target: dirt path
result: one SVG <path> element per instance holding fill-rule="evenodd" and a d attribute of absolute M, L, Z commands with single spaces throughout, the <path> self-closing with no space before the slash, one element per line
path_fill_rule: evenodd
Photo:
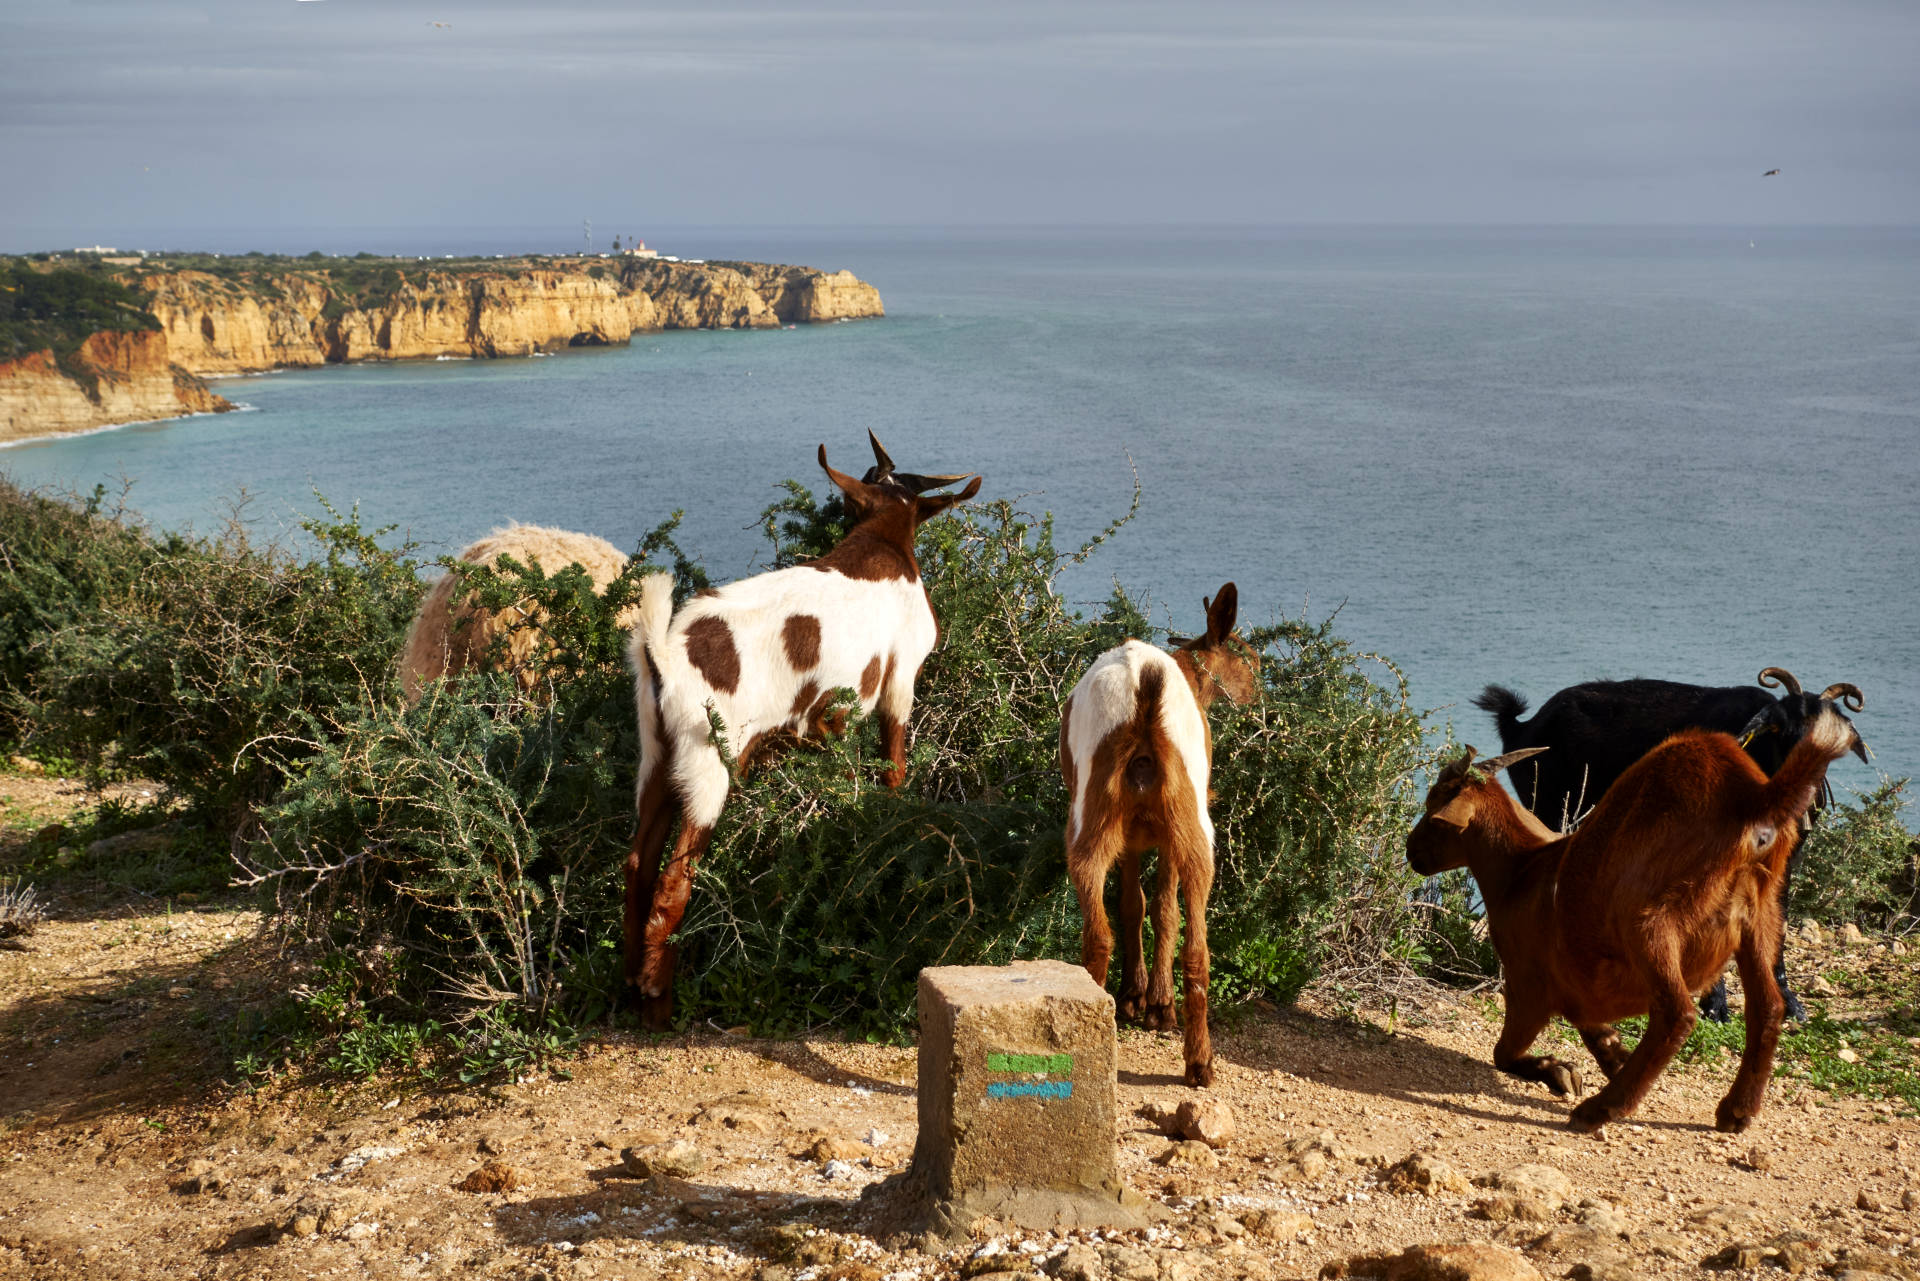
<path fill-rule="evenodd" d="M 1218 1097 L 1232 1106 L 1238 1133 L 1209 1169 L 1157 1165 L 1170 1143 L 1135 1110 L 1197 1096 L 1181 1084 L 1179 1042 L 1165 1036 L 1121 1035 L 1121 1171 L 1133 1186 L 1174 1210 L 1167 1228 L 1063 1252 L 1060 1238 L 983 1231 L 963 1249 L 891 1249 L 863 1234 L 858 1192 L 905 1163 L 915 1131 L 913 1051 L 817 1039 L 766 1041 L 708 1033 L 660 1041 L 607 1033 L 561 1066 L 497 1088 L 395 1089 L 326 1079 L 249 1091 L 220 1084 L 233 1056 L 222 1031 L 286 984 L 255 912 L 89 891 L 55 898 L 28 951 L 0 955 L 0 1277 L 746 1277 L 902 1281 L 1050 1267 L 1059 1274 L 1143 1281 L 1317 1276 L 1328 1262 L 1429 1242 L 1493 1242 L 1524 1251 L 1541 1276 L 1692 1277 L 1716 1250 L 1802 1232 L 1804 1259 L 1920 1278 L 1920 1127 L 1902 1104 L 1828 1096 L 1799 1081 L 1780 1081 L 1753 1133 L 1733 1139 L 1710 1128 L 1733 1064 L 1711 1060 L 1668 1073 L 1637 1120 L 1593 1140 L 1564 1128 L 1567 1105 L 1488 1066 L 1498 1010 L 1483 998 L 1440 998 L 1387 1030 L 1316 1007 L 1241 1010 L 1218 1027 Z M 1532 1162 L 1566 1176 L 1478 1212 L 1485 1187 L 1395 1196 L 1382 1175 L 1415 1152 L 1473 1179 Z M 686 1178 L 628 1176 L 620 1149 L 675 1138 L 690 1140 L 706 1164 Z M 472 1193 L 453 1186 L 490 1161 L 510 1170 L 510 1190 Z M 1908 974 L 1916 960 L 1882 952 L 1872 963 Z"/>

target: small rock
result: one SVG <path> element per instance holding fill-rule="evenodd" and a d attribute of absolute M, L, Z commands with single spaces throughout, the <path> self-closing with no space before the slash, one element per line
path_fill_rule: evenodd
<path fill-rule="evenodd" d="M 1799 931 L 1802 941 L 1812 946 L 1821 946 L 1826 942 L 1824 933 L 1817 922 L 1809 918 L 1803 921 Z"/>
<path fill-rule="evenodd" d="M 1548 1203 L 1550 1209 L 1557 1209 L 1572 1197 L 1574 1189 L 1571 1180 L 1557 1168 L 1539 1163 L 1524 1163 L 1474 1179 L 1477 1186 L 1524 1197 L 1529 1197 Z"/>
<path fill-rule="evenodd" d="M 823 1165 L 821 1172 L 822 1177 L 830 1181 L 851 1179 L 856 1171 L 854 1165 L 844 1160 L 830 1160 Z"/>
<path fill-rule="evenodd" d="M 377 1235 L 380 1229 L 378 1224 L 370 1221 L 361 1221 L 350 1225 L 344 1232 L 345 1239 L 352 1241 L 361 1241 L 369 1239 Z"/>
<path fill-rule="evenodd" d="M 1688 1216 L 1688 1227 L 1695 1230 L 1724 1232 L 1763 1230 L 1767 1224 L 1766 1216 L 1756 1209 L 1725 1204 L 1715 1204 L 1696 1210 Z"/>
<path fill-rule="evenodd" d="M 644 1178 L 660 1175 L 678 1178 L 688 1178 L 704 1169 L 707 1163 L 707 1156 L 692 1144 L 682 1139 L 664 1144 L 623 1148 L 621 1158 L 627 1173 L 635 1177 Z"/>
<path fill-rule="evenodd" d="M 1406 1157 L 1387 1171 L 1383 1181 L 1388 1190 L 1401 1195 L 1419 1194 L 1433 1196 L 1449 1193 L 1467 1193 L 1470 1189 L 1468 1182 L 1451 1167 L 1436 1157 L 1416 1152 Z"/>
<path fill-rule="evenodd" d="M 1474 1212 L 1480 1216 L 1497 1223 L 1520 1222 L 1551 1223 L 1555 1221 L 1556 1205 L 1538 1196 L 1511 1194 L 1498 1194 L 1478 1199 L 1474 1205 Z"/>
<path fill-rule="evenodd" d="M 858 1161 L 871 1155 L 872 1150 L 868 1145 L 855 1140 L 835 1137 L 824 1137 L 813 1143 L 807 1154 L 813 1161 L 821 1163 Z"/>
<path fill-rule="evenodd" d="M 1894 956 L 1904 956 L 1908 950 L 1905 944 L 1901 940 L 1895 939 L 1888 944 L 1890 953 Z"/>
<path fill-rule="evenodd" d="M 504 1148 L 501 1142 L 495 1137 L 491 1135 L 483 1135 L 478 1138 L 476 1145 L 477 1151 L 483 1155 L 498 1156 L 504 1155 Z"/>
<path fill-rule="evenodd" d="M 1844 1045 L 1836 1052 L 1835 1057 L 1844 1062 L 1851 1064 L 1859 1062 L 1857 1052 Z"/>
<path fill-rule="evenodd" d="M 1161 1102 L 1148 1102 L 1137 1109 L 1136 1114 L 1147 1121 L 1162 1134 L 1168 1137 L 1180 1137 L 1178 1122 L 1180 1110 L 1179 1105 Z"/>
<path fill-rule="evenodd" d="M 1838 994 L 1837 988 L 1823 976 L 1817 974 L 1803 986 L 1802 990 L 1809 994 L 1822 997 L 1832 997 Z"/>
<path fill-rule="evenodd" d="M 1583 1211 L 1578 1221 L 1580 1225 L 1607 1236 L 1623 1238 L 1630 1236 L 1630 1226 L 1627 1220 L 1614 1209 L 1608 1207 L 1594 1206 Z"/>
<path fill-rule="evenodd" d="M 1865 937 L 1853 922 L 1847 922 L 1841 928 L 1839 935 L 1839 941 L 1844 945 L 1858 945 L 1866 942 Z"/>
<path fill-rule="evenodd" d="M 1640 1281 L 1640 1275 L 1627 1255 L 1617 1253 L 1594 1257 L 1574 1263 L 1566 1275 L 1569 1281 Z"/>
<path fill-rule="evenodd" d="M 1912 1188 L 1907 1188 L 1902 1191 L 1900 1202 L 1902 1209 L 1912 1211 L 1920 1208 L 1920 1195 Z"/>
<path fill-rule="evenodd" d="M 1214 1169 L 1218 1167 L 1219 1161 L 1212 1148 L 1203 1142 L 1195 1140 L 1182 1140 L 1173 1143 L 1155 1159 L 1156 1163 L 1171 1168 Z"/>
<path fill-rule="evenodd" d="M 1242 1215 L 1240 1222 L 1259 1240 L 1267 1242 L 1286 1243 L 1311 1235 L 1314 1229 L 1314 1221 L 1305 1214 L 1275 1209 L 1259 1209 Z"/>
<path fill-rule="evenodd" d="M 1112 1281 L 1158 1281 L 1160 1274 L 1159 1262 L 1147 1251 L 1123 1245 L 1109 1245 L 1101 1253 Z"/>
<path fill-rule="evenodd" d="M 457 1190 L 472 1193 L 498 1193 L 510 1191 L 525 1185 L 526 1178 L 519 1170 L 495 1160 L 490 1160 L 474 1170 L 454 1185 Z"/>
<path fill-rule="evenodd" d="M 1883 1201 L 1875 1194 L 1865 1189 L 1860 1189 L 1857 1193 L 1855 1203 L 1857 1209 L 1870 1213 L 1877 1213 L 1885 1208 Z"/>
<path fill-rule="evenodd" d="M 286 1229 L 291 1235 L 303 1237 L 315 1235 L 319 1229 L 319 1222 L 317 1217 L 310 1214 L 296 1214 L 289 1221 Z"/>
<path fill-rule="evenodd" d="M 1771 1170 L 1774 1164 L 1772 1155 L 1764 1148 L 1755 1145 L 1747 1152 L 1744 1163 L 1751 1169 L 1760 1172 Z"/>
<path fill-rule="evenodd" d="M 1201 1142 L 1214 1149 L 1224 1148 L 1231 1142 L 1234 1132 L 1234 1122 L 1231 1108 L 1225 1102 L 1214 1099 L 1184 1101 L 1179 1107 L 1174 1121 L 1179 1133 L 1186 1139 Z"/>
<path fill-rule="evenodd" d="M 1100 1257 L 1092 1247 L 1078 1242 L 1072 1242 L 1064 1251 L 1048 1260 L 1045 1265 L 1046 1271 L 1060 1281 L 1104 1281 L 1105 1273 Z"/>

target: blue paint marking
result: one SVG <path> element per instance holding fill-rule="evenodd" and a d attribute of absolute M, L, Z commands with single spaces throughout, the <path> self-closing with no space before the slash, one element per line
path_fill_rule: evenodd
<path fill-rule="evenodd" d="M 1072 1081 L 1023 1081 L 1019 1082 L 994 1082 L 987 1084 L 987 1096 L 993 1098 L 1025 1097 L 1056 1098 L 1062 1099 L 1072 1097 Z"/>

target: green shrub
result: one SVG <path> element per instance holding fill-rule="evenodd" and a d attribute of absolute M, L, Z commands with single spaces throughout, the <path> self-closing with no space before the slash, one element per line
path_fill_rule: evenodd
<path fill-rule="evenodd" d="M 317 560 L 298 559 L 284 549 L 252 545 L 238 521 L 217 538 L 146 538 L 127 522 L 84 513 L 73 537 L 81 546 L 74 603 L 26 646 L 33 670 L 24 687 L 9 690 L 9 710 L 28 737 L 97 765 L 108 761 L 156 781 L 191 804 L 200 820 L 229 836 L 249 831 L 254 807 L 270 798 L 295 767 L 318 746 L 309 733 L 317 718 L 345 707 L 372 704 L 390 695 L 395 654 L 421 589 L 405 549 L 389 551 L 351 515 L 343 518 L 328 509 L 329 519 L 304 522 L 324 553 Z M 120 580 L 103 563 L 132 538 L 136 549 L 132 573 Z"/>
<path fill-rule="evenodd" d="M 1892 929 L 1920 913 L 1920 844 L 1900 820 L 1906 805 L 1906 779 L 1884 780 L 1873 789 L 1824 809 L 1797 853 L 1792 885 L 1791 914 L 1835 926 L 1850 922 L 1875 929 Z"/>
<path fill-rule="evenodd" d="M 1145 632 L 1143 609 L 1118 591 L 1097 619 L 1080 619 L 1053 589 L 1060 570 L 1094 550 L 1057 551 L 1049 526 L 1000 501 L 925 527 L 919 554 L 944 635 L 920 679 L 907 787 L 894 792 L 878 784 L 878 733 L 857 721 L 843 739 L 775 754 L 736 785 L 680 934 L 679 1010 L 772 1031 L 834 1021 L 892 1036 L 911 1020 L 915 977 L 923 965 L 1078 955 L 1079 915 L 1063 869 L 1064 792 L 1057 769 L 1058 707 L 1091 659 L 1126 635 Z M 617 992 L 621 864 L 631 832 L 635 739 L 630 689 L 610 617 L 671 552 L 682 596 L 700 580 L 663 529 L 603 597 L 509 565 L 497 570 L 499 600 L 535 595 L 559 650 L 551 682 L 529 699 L 492 675 L 442 684 L 412 710 L 381 702 L 348 709 L 316 736 L 313 754 L 267 813 L 251 866 L 338 944 L 410 951 L 432 987 L 482 1006 L 513 998 L 531 1012 L 597 1016 Z M 1424 761 L 1420 722 L 1396 673 L 1382 686 L 1328 627 L 1288 623 L 1251 633 L 1268 651 L 1261 704 L 1218 714 L 1214 811 L 1222 845 L 1209 925 L 1218 993 L 1292 995 L 1330 959 L 1354 969 L 1403 964 L 1420 954 L 1412 877 L 1398 845 L 1415 803 L 1408 782 Z M 831 546 L 845 522 L 840 507 L 795 485 L 764 517 L 777 566 Z"/>

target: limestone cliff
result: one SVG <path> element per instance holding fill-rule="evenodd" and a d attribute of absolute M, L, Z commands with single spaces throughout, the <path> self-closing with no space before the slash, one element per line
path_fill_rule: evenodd
<path fill-rule="evenodd" d="M 849 273 L 750 263 L 682 263 L 628 258 L 441 265 L 335 259 L 314 268 L 281 266 L 215 273 L 148 266 L 122 274 L 121 281 L 142 292 L 159 332 L 94 335 L 82 350 L 79 381 L 64 375 L 49 353 L 34 353 L 0 366 L 0 410 L 5 416 L 5 438 L 45 434 L 231 406 L 207 390 L 197 377 L 375 359 L 523 356 L 570 346 L 625 344 L 634 332 L 687 328 L 753 328 L 884 315 L 878 292 Z"/>
<path fill-rule="evenodd" d="M 211 391 L 197 375 L 169 362 L 167 340 L 163 333 L 151 331 L 100 332 L 87 339 L 67 364 L 79 377 L 70 377 L 48 349 L 0 363 L 0 441 L 86 430 L 113 424 L 174 417 L 195 412 L 225 412 L 234 406 Z"/>

